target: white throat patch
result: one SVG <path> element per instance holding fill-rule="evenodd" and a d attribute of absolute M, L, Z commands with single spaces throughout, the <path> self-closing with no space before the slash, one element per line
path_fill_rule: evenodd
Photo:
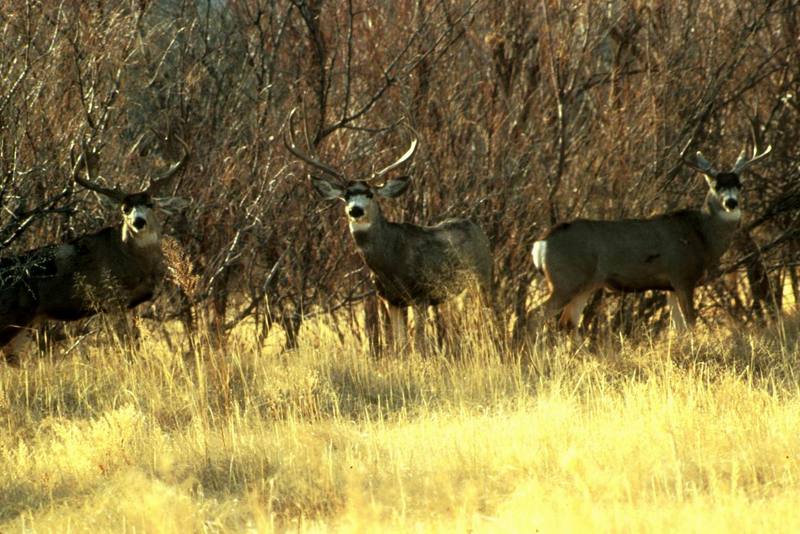
<path fill-rule="evenodd" d="M 737 208 L 731 211 L 721 210 L 719 214 L 721 219 L 725 221 L 737 222 L 740 221 L 742 214 L 741 209 Z"/>
<path fill-rule="evenodd" d="M 351 221 L 349 224 L 349 228 L 351 233 L 368 231 L 371 226 L 371 222 L 363 222 Z"/>

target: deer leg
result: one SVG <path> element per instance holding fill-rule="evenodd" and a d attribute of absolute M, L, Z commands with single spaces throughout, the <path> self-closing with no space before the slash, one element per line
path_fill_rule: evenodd
<path fill-rule="evenodd" d="M 544 320 L 548 320 L 556 313 L 563 310 L 570 300 L 571 299 L 560 295 L 553 291 L 546 300 L 538 309 L 544 316 Z"/>
<path fill-rule="evenodd" d="M 370 355 L 374 357 L 380 356 L 380 315 L 377 297 L 373 296 L 366 299 L 364 305 L 364 322 Z"/>
<path fill-rule="evenodd" d="M 489 279 L 478 283 L 478 291 L 479 307 L 488 311 L 491 315 L 491 320 L 496 321 L 499 316 L 495 307 L 496 306 L 493 283 L 490 276 Z"/>
<path fill-rule="evenodd" d="M 37 342 L 37 346 L 40 353 L 44 354 L 48 352 L 49 347 L 53 346 L 54 343 L 63 341 L 68 338 L 67 327 L 67 322 L 40 320 L 36 326 L 35 324 Z"/>
<path fill-rule="evenodd" d="M 505 330 L 505 326 L 502 320 L 503 314 L 498 308 L 498 303 L 495 294 L 494 286 L 490 278 L 488 282 L 480 283 L 480 290 L 478 293 L 478 309 L 477 320 L 479 325 L 485 325 L 485 330 L 489 332 L 489 339 L 494 339 L 493 343 L 497 341 L 496 336 Z M 437 323 L 437 331 L 441 332 L 440 322 L 440 317 L 437 313 L 436 317 Z M 443 338 L 440 333 L 438 342 L 440 350 L 443 349 Z M 522 320 L 527 323 L 527 319 L 523 316 Z"/>
<path fill-rule="evenodd" d="M 557 293 L 551 286 L 551 291 L 546 301 L 536 308 L 534 312 L 539 323 L 538 329 L 543 329 L 555 314 L 563 309 L 570 300 L 559 293 Z"/>
<path fill-rule="evenodd" d="M 580 331 L 581 320 L 583 311 L 589 299 L 595 290 L 584 291 L 573 297 L 563 309 L 559 322 L 559 327 L 572 332 L 571 339 L 578 347 L 582 342 L 582 337 Z"/>
<path fill-rule="evenodd" d="M 27 340 L 29 336 L 30 330 L 29 325 L 35 320 L 36 315 L 26 308 L 16 310 L 9 316 L 3 316 L 1 319 L 4 326 L 0 327 L 0 348 L 5 361 L 10 365 L 15 366 L 19 366 L 19 353 Z"/>
<path fill-rule="evenodd" d="M 690 328 L 694 326 L 695 318 L 695 313 L 693 305 L 693 288 L 687 289 L 677 289 L 676 287 L 675 293 L 681 311 L 686 324 Z"/>
<path fill-rule="evenodd" d="M 122 347 L 132 350 L 138 350 L 141 337 L 141 333 L 138 322 L 138 316 L 133 312 L 122 309 L 115 314 L 116 315 L 113 319 L 113 327 L 115 331 L 119 342 Z"/>
<path fill-rule="evenodd" d="M 388 311 L 388 304 L 381 299 L 378 299 L 378 316 L 382 338 L 379 341 L 380 350 L 383 354 L 392 347 L 394 343 L 394 335 L 392 321 Z"/>
<path fill-rule="evenodd" d="M 407 342 L 406 327 L 406 309 L 388 304 L 386 306 L 391 325 L 393 347 L 396 352 L 404 348 Z"/>
<path fill-rule="evenodd" d="M 28 327 L 22 328 L 18 327 L 5 328 L 0 336 L 7 343 L 3 345 L 3 355 L 7 364 L 13 367 L 19 367 L 21 362 L 20 357 L 29 341 L 31 341 L 32 335 L 31 336 L 32 329 Z"/>
<path fill-rule="evenodd" d="M 420 355 L 427 356 L 428 354 L 428 345 L 425 333 L 425 325 L 427 318 L 427 306 L 425 305 L 414 306 L 414 310 L 415 348 Z"/>
<path fill-rule="evenodd" d="M 445 330 L 443 318 L 441 312 L 437 306 L 433 307 L 434 320 L 434 324 L 436 331 L 436 336 L 437 348 L 441 351 L 444 347 L 444 340 Z"/>
<path fill-rule="evenodd" d="M 574 328 L 578 331 L 583 311 L 588 301 L 594 290 L 589 290 L 578 294 L 570 300 L 564 308 L 558 325 L 566 329 Z"/>
<path fill-rule="evenodd" d="M 576 327 L 579 323 L 580 317 L 589 297 L 596 288 L 588 290 L 579 288 L 569 291 L 559 291 L 555 289 L 555 286 L 551 285 L 551 291 L 549 297 L 539 308 L 544 315 L 544 320 L 547 321 L 558 312 L 561 312 L 558 322 L 559 328 L 569 328 L 571 323 Z"/>
<path fill-rule="evenodd" d="M 669 291 L 667 294 L 667 298 L 670 308 L 672 325 L 677 331 L 682 332 L 687 329 L 686 319 L 680 306 L 678 297 L 674 291 Z"/>

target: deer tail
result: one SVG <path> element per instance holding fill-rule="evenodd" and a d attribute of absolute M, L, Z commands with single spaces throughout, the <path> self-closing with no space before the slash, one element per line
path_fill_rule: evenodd
<path fill-rule="evenodd" d="M 547 248 L 547 244 L 546 240 L 535 241 L 532 250 L 533 263 L 537 271 L 544 273 L 545 267 L 545 257 Z"/>

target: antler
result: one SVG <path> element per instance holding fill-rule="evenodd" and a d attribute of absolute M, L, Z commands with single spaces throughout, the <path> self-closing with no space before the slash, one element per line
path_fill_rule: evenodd
<path fill-rule="evenodd" d="M 172 165 L 158 177 L 154 179 L 150 179 L 150 183 L 145 191 L 146 192 L 152 195 L 157 193 L 161 189 L 169 184 L 174 176 L 185 166 L 190 156 L 190 152 L 187 144 L 181 137 L 176 136 L 182 147 L 182 151 L 183 153 L 181 159 Z"/>
<path fill-rule="evenodd" d="M 97 153 L 93 151 L 87 152 L 86 145 L 82 141 L 81 146 L 81 153 L 77 161 L 73 167 L 72 178 L 76 183 L 87 189 L 103 195 L 112 199 L 118 202 L 122 202 L 127 193 L 117 188 L 107 188 L 94 183 L 97 176 L 97 171 L 96 167 L 98 158 Z M 91 179 L 85 179 L 80 176 L 80 170 L 85 169 L 87 176 Z"/>
<path fill-rule="evenodd" d="M 684 162 L 689 166 L 703 173 L 716 178 L 719 172 L 703 155 L 700 151 L 697 151 L 695 155 L 694 160 L 688 159 L 684 159 Z"/>
<path fill-rule="evenodd" d="M 768 155 L 771 151 L 771 145 L 768 145 L 766 149 L 759 155 L 757 145 L 754 144 L 753 151 L 753 156 L 748 160 L 746 156 L 746 148 L 743 148 L 734 165 L 732 173 L 739 174 L 747 167 Z"/>
<path fill-rule="evenodd" d="M 284 145 L 293 155 L 305 162 L 340 180 L 344 180 L 345 178 L 341 172 L 330 166 L 315 159 L 298 149 L 294 141 L 293 128 L 293 117 L 297 108 L 291 110 L 288 119 L 287 130 L 284 135 Z"/>
<path fill-rule="evenodd" d="M 386 167 L 372 174 L 369 180 L 370 182 L 384 175 L 399 166 L 412 157 L 415 152 L 418 143 L 418 139 L 416 134 L 412 128 L 405 126 L 412 133 L 413 139 L 407 151 L 397 160 Z"/>

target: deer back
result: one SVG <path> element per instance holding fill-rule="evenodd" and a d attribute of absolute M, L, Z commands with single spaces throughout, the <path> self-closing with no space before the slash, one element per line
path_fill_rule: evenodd
<path fill-rule="evenodd" d="M 576 284 L 586 287 L 607 286 L 620 291 L 638 291 L 648 289 L 671 289 L 677 280 L 695 283 L 714 260 L 708 250 L 708 238 L 703 229 L 704 216 L 700 211 L 686 210 L 649 219 L 630 219 L 605 221 L 580 219 L 554 228 L 547 238 L 547 270 L 560 273 L 560 278 L 576 280 Z"/>

